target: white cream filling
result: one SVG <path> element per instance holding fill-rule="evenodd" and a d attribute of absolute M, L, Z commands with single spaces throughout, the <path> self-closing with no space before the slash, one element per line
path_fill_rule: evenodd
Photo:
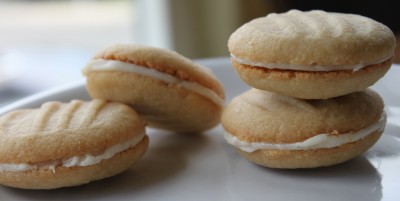
<path fill-rule="evenodd" d="M 325 148 L 330 148 L 340 146 L 344 144 L 350 143 L 361 139 L 376 131 L 382 131 L 386 124 L 386 114 L 384 113 L 379 121 L 356 132 L 336 135 L 331 134 L 327 133 L 319 134 L 301 142 L 281 144 L 270 143 L 260 142 L 248 142 L 239 140 L 237 137 L 227 132 L 225 132 L 224 136 L 228 143 L 246 152 L 250 153 L 260 149 L 290 150 L 305 150 Z"/>
<path fill-rule="evenodd" d="M 88 166 L 100 163 L 103 160 L 109 159 L 118 153 L 122 152 L 137 144 L 145 137 L 145 133 L 143 133 L 138 137 L 136 137 L 128 141 L 113 146 L 106 149 L 105 151 L 98 155 L 87 154 L 79 156 L 75 156 L 65 159 L 55 160 L 43 162 L 32 164 L 0 164 L 0 172 L 6 171 L 19 172 L 32 170 L 45 169 L 50 169 L 54 171 L 57 166 L 71 167 L 80 166 Z"/>
<path fill-rule="evenodd" d="M 131 72 L 137 74 L 154 78 L 165 82 L 173 84 L 177 84 L 187 89 L 195 92 L 209 99 L 215 103 L 219 105 L 223 105 L 224 100 L 219 96 L 214 91 L 199 84 L 198 83 L 185 81 L 171 75 L 149 68 L 129 63 L 113 60 L 98 59 L 94 59 L 88 63 L 86 67 L 82 70 L 85 75 L 89 71 L 116 71 Z"/>
<path fill-rule="evenodd" d="M 349 65 L 326 66 L 316 65 L 305 65 L 283 64 L 270 64 L 258 62 L 255 62 L 241 58 L 235 56 L 235 55 L 231 54 L 231 57 L 241 64 L 253 66 L 262 67 L 269 69 L 291 70 L 302 71 L 306 71 L 323 72 L 346 70 L 351 70 L 354 72 L 360 70 L 365 67 L 375 64 L 382 63 L 382 62 L 387 60 L 392 57 L 392 55 L 376 61 L 368 63 L 363 64 Z"/>

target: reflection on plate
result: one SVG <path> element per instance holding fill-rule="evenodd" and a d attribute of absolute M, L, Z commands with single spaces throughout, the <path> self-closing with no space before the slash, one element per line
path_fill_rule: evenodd
<path fill-rule="evenodd" d="M 308 200 L 398 200 L 400 185 L 400 94 L 394 87 L 399 85 L 400 66 L 394 66 L 383 79 L 372 87 L 381 94 L 386 103 L 386 110 L 388 114 L 388 124 L 383 136 L 376 145 L 363 155 L 351 161 L 335 166 L 324 168 L 300 170 L 278 170 L 265 168 L 249 162 L 237 154 L 235 150 L 225 142 L 222 136 L 223 128 L 219 126 L 201 135 L 194 136 L 179 135 L 160 130 L 148 129 L 150 140 L 150 147 L 144 158 L 127 171 L 117 176 L 88 184 L 83 186 L 46 191 L 34 191 L 0 187 L 0 195 L 3 200 L 130 200 L 228 200 L 295 200 L 299 201 Z M 72 99 L 89 99 L 82 81 L 41 93 L 7 106 L 0 109 L 0 114 L 16 108 L 37 107 L 43 102 L 50 100 L 68 101 Z M 211 68 L 224 84 L 228 100 L 250 88 L 236 76 L 230 65 L 228 57 L 211 59 L 197 60 L 202 64 Z"/>

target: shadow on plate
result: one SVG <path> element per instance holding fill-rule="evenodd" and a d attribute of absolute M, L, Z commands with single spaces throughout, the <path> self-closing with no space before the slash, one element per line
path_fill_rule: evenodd
<path fill-rule="evenodd" d="M 162 131 L 154 131 L 149 133 L 150 141 L 149 149 L 143 158 L 126 171 L 118 175 L 91 183 L 75 187 L 70 187 L 51 190 L 25 190 L 6 187 L 0 187 L 0 196 L 6 200 L 90 200 L 119 200 L 119 198 L 133 199 L 136 193 L 149 191 L 151 194 L 150 187 L 158 185 L 163 185 L 163 182 L 167 182 L 186 168 L 190 155 L 198 151 L 209 143 L 209 140 L 205 134 L 193 135 L 189 135 L 166 133 Z"/>
<path fill-rule="evenodd" d="M 326 167 L 307 169 L 286 170 L 265 168 L 260 166 L 261 171 L 268 171 L 269 174 L 275 175 L 274 186 L 282 186 L 295 192 L 298 191 L 304 193 L 300 197 L 309 199 L 310 200 L 369 200 L 373 201 L 382 199 L 382 192 L 381 175 L 365 156 L 361 156 L 344 163 L 332 166 Z"/>

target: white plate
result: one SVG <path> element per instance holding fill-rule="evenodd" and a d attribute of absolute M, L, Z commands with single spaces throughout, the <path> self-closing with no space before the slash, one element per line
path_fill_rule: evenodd
<path fill-rule="evenodd" d="M 24 68 L 21 64 L 23 58 L 22 58 L 20 53 L 11 51 L 12 52 L 0 52 L 0 91 L 10 86 L 11 83 L 22 74 Z"/>
<path fill-rule="evenodd" d="M 300 170 L 277 170 L 262 167 L 249 162 L 237 154 L 235 150 L 225 142 L 222 136 L 223 129 L 219 126 L 202 135 L 194 136 L 179 135 L 149 128 L 148 132 L 151 140 L 149 150 L 141 160 L 126 172 L 110 178 L 77 187 L 65 188 L 53 190 L 23 190 L 6 187 L 0 187 L 0 200 L 118 200 L 164 200 L 202 200 L 295 200 L 299 201 L 322 200 L 326 201 L 331 200 L 398 200 L 400 185 L 400 96 L 398 88 L 399 84 L 400 66 L 394 66 L 373 88 L 381 94 L 387 104 L 388 123 L 384 134 L 377 144 L 363 155 L 355 159 L 340 165 L 324 168 Z M 82 81 L 41 93 L 0 109 L 0 114 L 18 108 L 37 107 L 43 102 L 52 100 L 67 101 L 74 99 L 89 99 Z M 249 88 L 234 73 L 227 58 L 197 60 L 202 64 L 211 68 L 224 84 L 228 100 Z"/>

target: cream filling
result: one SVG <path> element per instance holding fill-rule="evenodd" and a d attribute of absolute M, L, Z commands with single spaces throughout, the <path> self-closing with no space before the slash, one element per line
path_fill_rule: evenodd
<path fill-rule="evenodd" d="M 376 131 L 382 131 L 386 124 L 386 114 L 384 113 L 379 121 L 356 132 L 335 135 L 327 133 L 319 134 L 301 142 L 281 144 L 270 143 L 260 142 L 248 142 L 239 140 L 237 137 L 227 132 L 225 132 L 224 136 L 228 143 L 246 152 L 250 153 L 260 149 L 288 150 L 305 150 L 325 148 L 330 148 L 340 146 L 344 144 L 350 143 L 361 139 Z"/>
<path fill-rule="evenodd" d="M 291 70 L 302 71 L 310 71 L 321 72 L 328 71 L 326 72 L 333 71 L 347 70 L 351 70 L 354 72 L 360 70 L 365 67 L 375 64 L 382 63 L 382 62 L 387 60 L 392 57 L 392 55 L 379 60 L 368 63 L 363 64 L 347 65 L 325 66 L 317 65 L 305 65 L 283 64 L 270 64 L 258 62 L 255 62 L 241 58 L 235 56 L 235 55 L 231 54 L 231 57 L 237 62 L 241 64 L 253 66 L 262 67 L 269 69 Z"/>
<path fill-rule="evenodd" d="M 136 137 L 128 141 L 113 146 L 108 148 L 98 155 L 87 154 L 79 156 L 74 156 L 66 159 L 62 159 L 36 163 L 32 164 L 28 164 L 24 163 L 20 164 L 0 164 L 0 172 L 6 171 L 19 172 L 42 169 L 50 169 L 54 171 L 57 166 L 72 167 L 81 166 L 81 167 L 93 165 L 97 164 L 104 160 L 112 158 L 115 155 L 137 145 L 145 136 L 145 133 L 143 133 L 138 137 Z"/>
<path fill-rule="evenodd" d="M 212 90 L 194 82 L 185 81 L 171 75 L 149 68 L 129 63 L 113 60 L 98 59 L 94 59 L 88 63 L 86 67 L 82 70 L 85 75 L 89 71 L 118 71 L 129 72 L 141 75 L 150 77 L 169 83 L 173 84 L 177 84 L 187 89 L 195 92 L 209 99 L 218 105 L 223 105 L 224 100 L 216 93 Z"/>

